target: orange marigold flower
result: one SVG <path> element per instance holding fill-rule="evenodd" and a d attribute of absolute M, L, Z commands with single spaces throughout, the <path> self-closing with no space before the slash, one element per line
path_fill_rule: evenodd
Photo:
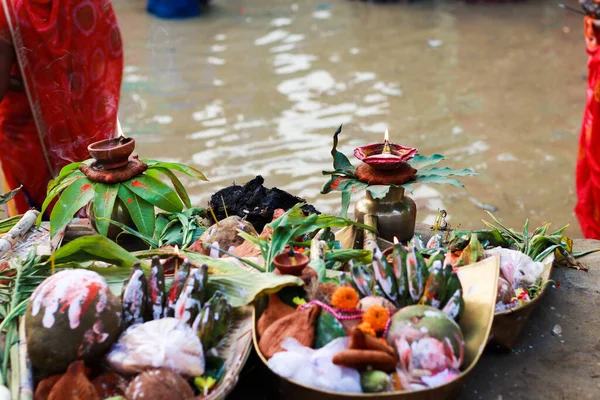
<path fill-rule="evenodd" d="M 365 311 L 362 318 L 363 322 L 368 322 L 376 332 L 380 332 L 384 330 L 390 317 L 390 313 L 388 309 L 380 305 L 373 305 Z"/>
<path fill-rule="evenodd" d="M 335 307 L 343 310 L 347 310 L 356 309 L 359 299 L 357 292 L 351 287 L 341 286 L 335 290 L 332 296 L 331 300 L 331 304 Z"/>
<path fill-rule="evenodd" d="M 365 334 L 369 334 L 373 336 L 376 336 L 376 332 L 375 331 L 368 322 L 362 322 L 357 326 L 359 330 L 360 330 Z"/>

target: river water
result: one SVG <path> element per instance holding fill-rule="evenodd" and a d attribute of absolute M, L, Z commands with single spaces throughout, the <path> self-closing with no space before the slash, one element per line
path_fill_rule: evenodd
<path fill-rule="evenodd" d="M 452 225 L 475 229 L 486 216 L 480 207 L 498 210 L 494 213 L 511 227 L 520 228 L 527 216 L 536 225 L 546 221 L 561 225 L 571 222 L 570 235 L 581 235 L 573 210 L 575 202 L 574 173 L 579 129 L 584 106 L 587 68 L 581 16 L 558 9 L 556 1 L 469 5 L 453 1 L 420 1 L 415 3 L 378 4 L 346 0 L 214 0 L 210 11 L 197 19 L 173 21 L 161 20 L 146 14 L 143 0 L 114 0 L 125 44 L 126 60 L 120 115 L 125 132 L 136 139 L 141 157 L 167 159 L 192 164 L 205 173 L 210 182 L 185 181 L 195 204 L 204 206 L 211 193 L 234 182 L 243 183 L 257 175 L 265 176 L 267 187 L 276 186 L 307 199 L 323 212 L 338 212 L 341 203 L 338 192 L 321 196 L 322 170 L 331 169 L 332 134 L 342 122 L 341 150 L 350 156 L 357 145 L 381 141 L 387 127 L 394 142 L 419 148 L 421 154 L 441 153 L 449 157 L 444 166 L 477 169 L 479 176 L 462 178 L 466 189 L 435 185 L 418 187 L 413 194 L 419 208 L 418 220 L 431 222 L 438 208 L 446 209 Z"/>

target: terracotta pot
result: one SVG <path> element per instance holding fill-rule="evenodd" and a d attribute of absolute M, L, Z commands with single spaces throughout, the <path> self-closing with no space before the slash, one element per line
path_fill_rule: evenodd
<path fill-rule="evenodd" d="M 114 206 L 111 217 L 110 216 L 111 220 L 119 222 L 133 229 L 137 229 L 132 219 L 130 214 L 125 205 L 118 197 L 115 200 Z M 108 230 L 107 234 L 107 238 L 115 241 L 117 237 L 123 230 L 115 225 L 111 223 Z M 92 226 L 97 232 L 95 215 L 93 210 L 93 206 L 92 202 L 89 202 L 86 210 Z"/>
<path fill-rule="evenodd" d="M 395 236 L 401 241 L 410 240 L 414 235 L 417 211 L 415 203 L 412 199 L 404 194 L 404 189 L 401 188 L 391 187 L 387 195 L 381 199 L 374 199 L 367 190 L 365 197 L 358 201 L 355 207 L 355 217 L 359 223 L 364 223 L 366 214 L 371 214 L 377 217 L 377 224 L 378 236 L 392 243 Z"/>
<path fill-rule="evenodd" d="M 90 154 L 97 162 L 98 166 L 105 170 L 120 168 L 128 164 L 129 157 L 133 152 L 135 148 L 135 141 L 133 138 L 121 137 L 94 142 L 87 147 Z"/>
<path fill-rule="evenodd" d="M 292 256 L 287 252 L 276 255 L 273 260 L 273 263 L 279 271 L 283 274 L 289 275 L 300 276 L 305 267 L 309 264 L 310 260 L 309 258 L 303 254 L 296 252 Z M 296 263 L 292 263 L 292 259 L 293 257 Z"/>

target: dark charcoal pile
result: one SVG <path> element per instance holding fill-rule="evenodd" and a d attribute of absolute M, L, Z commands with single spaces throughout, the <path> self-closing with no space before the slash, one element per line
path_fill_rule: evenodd
<path fill-rule="evenodd" d="M 223 204 L 224 203 L 227 210 L 227 215 L 231 216 L 236 215 L 244 218 L 251 223 L 259 233 L 263 230 L 264 226 L 272 221 L 274 211 L 279 208 L 287 210 L 299 203 L 305 203 L 306 201 L 277 188 L 268 189 L 263 186 L 264 180 L 262 176 L 257 176 L 243 186 L 235 185 L 225 188 L 219 191 L 212 196 L 209 202 L 209 207 L 212 207 L 216 217 L 220 220 L 226 218 L 226 215 Z M 307 215 L 316 213 L 320 214 L 313 206 L 305 205 L 301 209 Z"/>

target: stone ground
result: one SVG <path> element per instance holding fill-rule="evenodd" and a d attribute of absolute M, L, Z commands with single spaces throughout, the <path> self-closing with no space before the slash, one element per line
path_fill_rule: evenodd
<path fill-rule="evenodd" d="M 600 399 L 600 297 L 600 254 L 592 254 L 581 259 L 582 263 L 589 267 L 589 273 L 561 267 L 554 268 L 552 279 L 561 284 L 556 288 L 549 288 L 523 330 L 514 349 L 508 353 L 488 348 L 467 380 L 459 398 L 467 400 L 484 399 L 502 400 L 515 399 Z M 228 399 L 276 399 L 283 398 L 278 392 L 276 380 L 253 353 L 247 363 L 236 388 Z M 578 239 L 575 243 L 575 252 L 600 247 L 600 241 Z M 556 324 L 562 328 L 562 337 L 557 337 L 551 333 Z"/>

